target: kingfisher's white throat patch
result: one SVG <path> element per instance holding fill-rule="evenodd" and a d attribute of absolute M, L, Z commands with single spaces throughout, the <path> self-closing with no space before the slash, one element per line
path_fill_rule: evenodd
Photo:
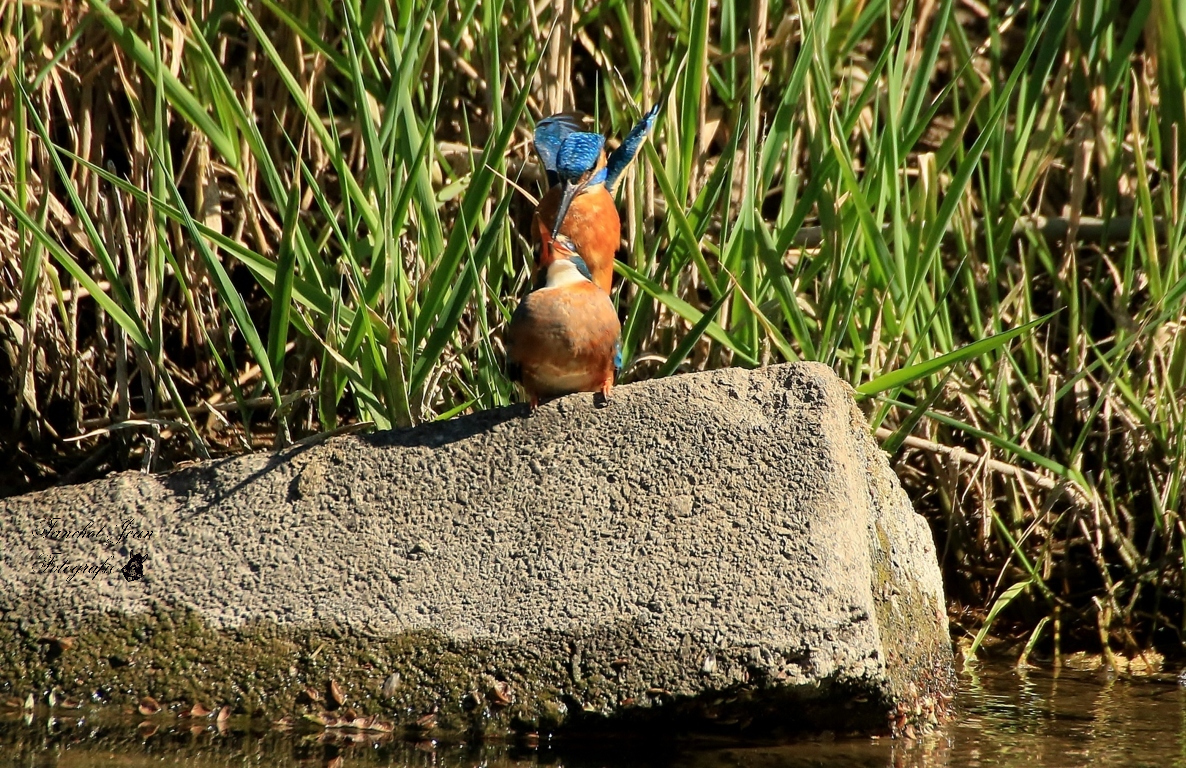
<path fill-rule="evenodd" d="M 546 287 L 553 288 L 565 287 L 589 281 L 570 260 L 557 260 L 548 266 Z"/>

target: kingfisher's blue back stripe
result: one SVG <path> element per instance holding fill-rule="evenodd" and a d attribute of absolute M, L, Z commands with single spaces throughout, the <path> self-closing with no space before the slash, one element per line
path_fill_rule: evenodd
<path fill-rule="evenodd" d="M 606 181 L 607 187 L 612 191 L 619 177 L 634 159 L 646 138 L 653 128 L 659 109 L 659 104 L 655 104 L 640 120 L 632 129 L 620 146 L 612 153 L 607 162 L 607 176 Z"/>

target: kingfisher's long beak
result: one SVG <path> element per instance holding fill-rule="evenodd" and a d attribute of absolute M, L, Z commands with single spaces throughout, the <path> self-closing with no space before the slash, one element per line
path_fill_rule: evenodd
<path fill-rule="evenodd" d="M 556 217 L 551 234 L 554 239 L 557 236 L 570 206 L 577 193 L 582 189 L 583 185 L 580 181 L 566 179 L 562 183 L 562 197 L 558 208 Z"/>

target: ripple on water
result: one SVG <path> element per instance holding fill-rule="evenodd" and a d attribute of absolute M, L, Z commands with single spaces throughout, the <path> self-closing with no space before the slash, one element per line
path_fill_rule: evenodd
<path fill-rule="evenodd" d="M 206 768 L 252 765 L 258 768 L 382 766 L 487 766 L 550 766 L 624 768 L 660 766 L 775 768 L 1167 768 L 1186 768 L 1186 692 L 1171 682 L 1117 679 L 1100 672 L 1061 672 L 1035 668 L 1023 675 L 1010 668 L 990 666 L 963 673 L 956 722 L 914 743 L 874 739 L 818 739 L 784 746 L 710 747 L 704 744 L 580 743 L 555 748 L 501 744 L 449 746 L 373 738 L 356 743 L 325 743 L 320 736 L 223 727 L 165 718 L 156 729 L 140 729 L 142 718 L 97 722 L 78 717 L 50 719 L 42 708 L 31 719 L 9 711 L 0 715 L 0 762 L 39 768 L 95 768 L 114 765 L 129 768 L 176 765 Z"/>

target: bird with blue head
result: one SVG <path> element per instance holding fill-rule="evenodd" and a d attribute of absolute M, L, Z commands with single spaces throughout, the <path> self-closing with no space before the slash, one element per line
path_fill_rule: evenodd
<path fill-rule="evenodd" d="M 593 282 L 592 275 L 575 242 L 561 232 L 553 240 L 553 260 L 547 265 L 544 285 L 526 295 L 515 311 L 506 333 L 507 373 L 512 380 L 521 383 L 529 397 L 531 411 L 538 406 L 540 399 L 581 392 L 596 392 L 606 404 L 617 373 L 621 366 L 620 325 L 615 307 L 607 294 Z"/>
<path fill-rule="evenodd" d="M 644 115 L 618 147 L 607 156 L 605 150 L 605 138 L 599 134 L 585 131 L 581 118 L 573 113 L 558 114 L 539 120 L 534 135 L 535 148 L 542 162 L 550 185 L 533 216 L 532 236 L 540 245 L 536 272 L 546 269 L 554 258 L 552 243 L 557 234 L 565 234 L 577 246 L 593 277 L 593 282 L 608 294 L 612 288 L 613 265 L 621 237 L 621 223 L 613 196 L 614 189 L 623 172 L 634 158 L 653 127 L 658 111 L 658 104 Z"/>

